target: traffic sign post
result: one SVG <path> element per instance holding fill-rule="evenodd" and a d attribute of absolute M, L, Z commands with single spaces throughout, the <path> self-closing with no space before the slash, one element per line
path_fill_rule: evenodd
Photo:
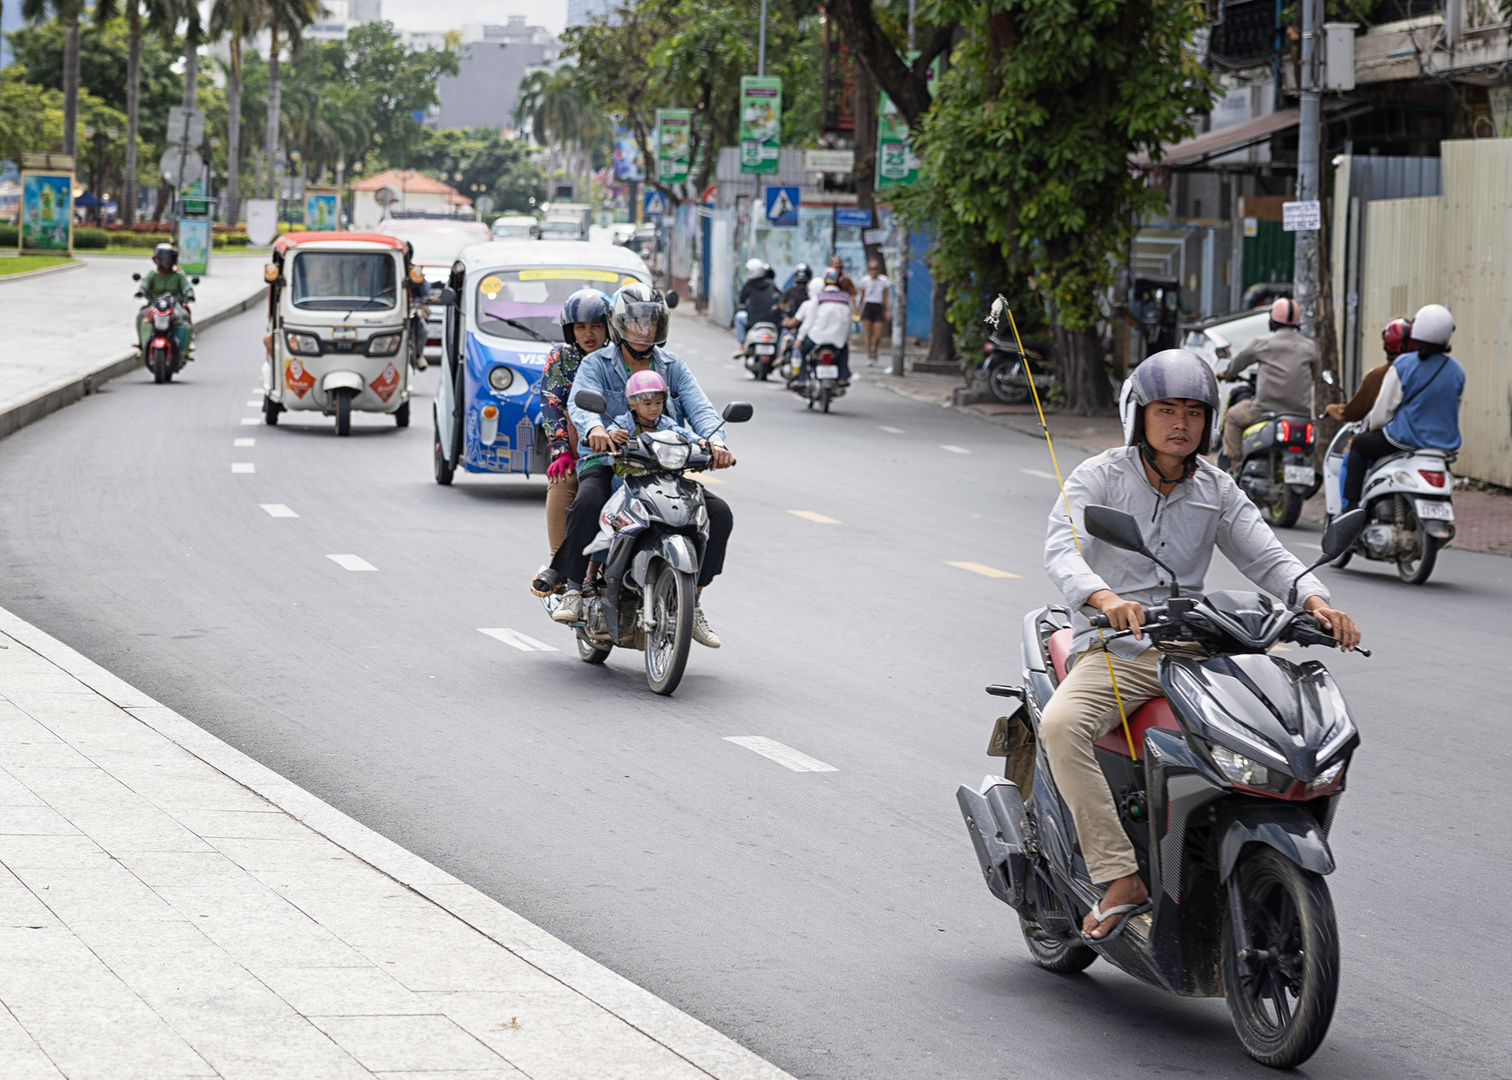
<path fill-rule="evenodd" d="M 799 222 L 799 210 L 801 191 L 800 186 L 780 186 L 775 185 L 764 188 L 766 218 L 770 227 L 778 228 L 797 227 Z"/>
<path fill-rule="evenodd" d="M 666 198 L 660 191 L 649 188 L 643 192 L 643 217 L 655 217 L 660 218 L 666 214 Z"/>

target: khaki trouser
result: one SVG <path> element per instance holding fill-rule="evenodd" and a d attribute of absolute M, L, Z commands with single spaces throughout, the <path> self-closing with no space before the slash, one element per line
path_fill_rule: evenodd
<path fill-rule="evenodd" d="M 1099 645 L 1079 654 L 1074 666 L 1053 694 L 1042 716 L 1038 734 L 1044 745 L 1055 784 L 1070 809 L 1090 877 L 1097 884 L 1138 873 L 1136 854 L 1119 820 L 1116 802 L 1093 752 L 1093 742 L 1122 726 L 1104 652 Z M 1126 715 L 1130 715 L 1148 700 L 1166 695 L 1158 680 L 1159 651 L 1150 647 L 1133 660 L 1112 656 L 1113 669 Z"/>
<path fill-rule="evenodd" d="M 1237 465 L 1241 457 L 1243 430 L 1255 421 L 1255 412 L 1252 399 L 1239 402 L 1229 407 L 1225 415 L 1223 427 L 1222 450 L 1227 457 L 1231 468 Z"/>
<path fill-rule="evenodd" d="M 577 494 L 577 477 L 575 472 L 571 471 L 561 477 L 549 479 L 546 500 L 546 521 L 551 555 L 554 556 L 566 537 L 567 531 L 567 509 Z"/>

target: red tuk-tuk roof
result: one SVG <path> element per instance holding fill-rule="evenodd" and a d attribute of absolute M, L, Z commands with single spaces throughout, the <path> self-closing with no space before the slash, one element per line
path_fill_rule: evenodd
<path fill-rule="evenodd" d="M 398 237 L 380 233 L 323 231 L 325 232 L 300 231 L 286 233 L 280 236 L 274 246 L 275 255 L 283 256 L 291 246 L 317 242 L 371 242 L 402 250 L 405 242 Z"/>

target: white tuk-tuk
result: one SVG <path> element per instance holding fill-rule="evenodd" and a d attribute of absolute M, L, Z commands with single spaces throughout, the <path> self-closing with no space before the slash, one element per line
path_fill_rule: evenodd
<path fill-rule="evenodd" d="M 411 273 L 402 239 L 374 233 L 297 232 L 282 235 L 274 245 L 273 260 L 264 270 L 269 286 L 270 349 L 263 366 L 264 421 L 274 426 L 284 410 L 316 411 L 335 417 L 337 435 L 349 435 L 352 409 L 393 415 L 398 427 L 409 426 L 411 379 L 409 356 L 413 336 L 406 332 L 411 308 Z"/>

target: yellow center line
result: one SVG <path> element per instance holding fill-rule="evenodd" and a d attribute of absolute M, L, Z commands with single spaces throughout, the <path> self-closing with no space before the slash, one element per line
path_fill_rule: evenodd
<path fill-rule="evenodd" d="M 992 578 L 1011 578 L 1016 579 L 1022 576 L 978 563 L 966 561 L 947 561 L 947 565 L 949 565 Z"/>
<path fill-rule="evenodd" d="M 789 510 L 788 513 L 801 518 L 820 524 L 840 524 L 841 522 L 837 520 L 811 511 L 801 510 Z"/>
<path fill-rule="evenodd" d="M 688 478 L 700 483 L 707 484 L 723 484 L 727 482 L 720 478 L 714 477 L 704 473 L 693 473 L 684 475 Z"/>

